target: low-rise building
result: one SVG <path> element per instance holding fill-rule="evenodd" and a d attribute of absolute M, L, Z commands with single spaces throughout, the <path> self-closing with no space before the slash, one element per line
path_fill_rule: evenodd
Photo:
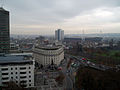
<path fill-rule="evenodd" d="M 8 85 L 8 83 L 12 81 L 14 82 L 19 86 L 26 87 L 24 88 L 29 88 L 34 87 L 34 60 L 25 60 L 26 58 L 24 56 L 20 55 L 1 55 L 0 58 L 0 86 L 4 86 Z"/>
<path fill-rule="evenodd" d="M 52 62 L 57 65 L 59 65 L 62 59 L 63 61 L 64 57 L 64 51 L 63 46 L 48 45 L 46 46 L 42 45 L 44 46 L 35 47 L 33 53 L 34 51 L 33 56 L 34 57 L 36 62 L 38 62 L 38 63 L 43 65 L 44 66 L 52 64 Z"/>

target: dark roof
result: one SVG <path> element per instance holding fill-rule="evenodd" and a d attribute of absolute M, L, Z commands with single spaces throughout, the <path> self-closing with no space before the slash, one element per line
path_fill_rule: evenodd
<path fill-rule="evenodd" d="M 2 7 L 0 7 L 0 11 L 7 11 Z"/>
<path fill-rule="evenodd" d="M 5 56 L 0 56 L 0 65 L 5 65 L 18 64 L 29 64 L 33 62 L 32 60 L 26 60 L 25 61 L 24 56 L 16 55 L 3 55 Z"/>
<path fill-rule="evenodd" d="M 38 49 L 49 50 L 56 50 L 60 48 L 43 48 L 37 47 Z"/>
<path fill-rule="evenodd" d="M 61 45 L 57 46 L 38 46 L 34 48 L 36 48 L 44 50 L 57 50 L 62 47 L 61 46 Z"/>

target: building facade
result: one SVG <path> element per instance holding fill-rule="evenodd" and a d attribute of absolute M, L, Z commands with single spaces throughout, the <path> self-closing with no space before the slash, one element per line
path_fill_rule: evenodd
<path fill-rule="evenodd" d="M 12 81 L 17 84 L 17 85 L 22 87 L 29 88 L 34 87 L 34 61 L 32 60 L 24 60 L 24 57 L 20 55 L 21 56 L 15 55 L 8 55 L 6 56 L 0 56 L 0 86 L 4 86 L 3 87 L 7 85 Z"/>
<path fill-rule="evenodd" d="M 39 47 L 35 47 L 34 49 L 34 52 L 33 57 L 34 57 L 36 62 L 38 62 L 38 63 L 43 65 L 44 66 L 52 64 L 52 61 L 55 65 L 59 65 L 62 59 L 63 61 L 64 57 L 64 51 L 62 46 L 51 46 L 53 47 L 45 46 L 41 47 L 43 46 Z"/>
<path fill-rule="evenodd" d="M 55 39 L 59 41 L 65 40 L 64 39 L 64 31 L 60 29 L 59 29 L 55 31 Z"/>
<path fill-rule="evenodd" d="M 10 41 L 9 28 L 9 11 L 7 11 L 1 7 L 0 8 L 0 53 L 9 53 L 10 45 Z"/>

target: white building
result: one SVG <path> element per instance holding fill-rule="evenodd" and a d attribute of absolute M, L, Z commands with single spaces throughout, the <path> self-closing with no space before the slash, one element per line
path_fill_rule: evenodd
<path fill-rule="evenodd" d="M 52 62 L 52 60 L 54 64 L 59 65 L 62 59 L 63 61 L 64 57 L 64 51 L 62 46 L 38 46 L 40 47 L 35 47 L 34 50 L 33 57 L 36 59 L 34 60 L 40 64 L 45 65 L 43 66 L 50 65 Z"/>
<path fill-rule="evenodd" d="M 24 56 L 18 55 L 8 55 L 4 56 L 0 56 L 0 86 L 6 86 L 8 82 L 9 83 L 11 81 L 15 82 L 18 86 L 22 86 L 26 88 L 34 87 L 34 61 L 32 60 L 23 60 L 25 59 Z"/>
<path fill-rule="evenodd" d="M 64 39 L 64 31 L 60 29 L 59 29 L 55 31 L 55 39 L 59 41 L 65 40 Z"/>

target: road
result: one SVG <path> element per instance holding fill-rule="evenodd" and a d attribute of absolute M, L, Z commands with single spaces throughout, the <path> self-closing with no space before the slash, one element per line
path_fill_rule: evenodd
<path fill-rule="evenodd" d="M 66 72 L 67 72 L 67 68 L 68 60 L 65 60 L 64 65 L 62 65 L 62 69 L 61 73 L 64 74 L 65 78 L 64 82 L 64 86 L 66 90 L 73 90 L 73 83 L 71 79 Z"/>
<path fill-rule="evenodd" d="M 86 60 L 85 63 L 82 59 L 82 57 L 73 56 L 69 55 L 67 55 L 65 60 L 63 61 L 61 65 L 62 69 L 61 73 L 64 74 L 65 78 L 64 83 L 65 90 L 73 90 L 74 79 L 75 77 L 71 74 L 75 72 L 76 72 L 80 65 L 94 68 L 100 70 L 104 71 L 109 68 L 106 66 L 100 65 L 103 67 L 100 67 L 100 66 L 89 61 L 89 64 Z M 68 63 L 70 58 L 72 58 L 70 57 L 74 58 L 75 61 L 73 61 L 77 63 L 75 64 L 79 64 L 78 68 L 70 68 L 68 69 L 72 72 L 66 72 L 68 71 L 67 66 Z"/>
<path fill-rule="evenodd" d="M 90 67 L 98 70 L 105 71 L 112 68 L 112 67 L 107 66 L 100 64 L 96 64 L 92 62 L 91 62 L 88 60 L 81 60 L 84 58 L 79 56 L 65 55 L 66 59 L 66 61 L 65 59 L 61 65 L 62 69 L 61 73 L 64 74 L 65 78 L 64 83 L 65 90 L 74 90 L 72 89 L 76 87 L 73 87 L 73 85 L 75 82 L 75 76 L 73 74 L 74 72 L 78 72 L 77 71 L 80 65 L 81 66 Z M 73 57 L 73 63 L 77 65 L 79 65 L 75 68 L 74 68 L 70 66 L 70 67 L 71 68 L 67 69 L 67 65 L 71 57 L 72 59 Z M 66 72 L 69 70 L 70 72 Z"/>
<path fill-rule="evenodd" d="M 81 59 L 84 58 L 79 56 L 74 56 L 70 55 L 70 57 L 74 58 L 75 60 L 79 62 L 79 64 L 85 66 L 89 67 L 103 71 L 113 68 L 111 67 L 100 64 L 96 64 L 89 61 L 89 64 L 88 61 L 83 62 L 85 61 Z"/>

